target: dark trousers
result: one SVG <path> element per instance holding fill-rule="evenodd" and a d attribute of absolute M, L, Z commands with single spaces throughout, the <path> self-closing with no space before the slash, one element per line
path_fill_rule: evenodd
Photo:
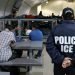
<path fill-rule="evenodd" d="M 20 69 L 18 67 L 12 66 L 10 67 L 6 66 L 8 67 L 4 66 L 0 66 L 0 70 L 6 72 L 10 72 L 10 75 L 19 75 L 20 73 Z M 22 55 L 22 51 L 18 51 L 17 49 L 17 51 L 15 50 L 12 51 L 12 56 L 11 57 L 8 61 L 12 60 L 16 58 L 20 58 Z"/>
<path fill-rule="evenodd" d="M 30 55 L 30 51 L 27 51 L 27 56 L 29 56 Z M 32 55 L 34 55 L 33 49 L 31 53 L 32 53 Z"/>
<path fill-rule="evenodd" d="M 55 64 L 54 65 L 54 75 L 66 75 L 64 74 L 69 75 L 75 75 L 75 66 L 71 66 L 65 69 L 63 69 L 61 65 Z"/>
<path fill-rule="evenodd" d="M 15 58 L 21 58 L 22 54 L 23 54 L 23 50 L 12 50 L 12 57 L 8 60 L 11 60 Z"/>
<path fill-rule="evenodd" d="M 41 57 L 42 51 L 43 50 L 39 50 L 37 54 L 36 53 L 37 57 Z"/>
<path fill-rule="evenodd" d="M 13 67 L 15 66 L 9 67 L 0 66 L 1 71 L 4 72 L 10 72 L 10 75 L 20 75 L 20 71 L 18 67 Z"/>
<path fill-rule="evenodd" d="M 38 57 L 40 57 L 42 53 L 42 50 L 39 50 L 36 55 Z M 29 50 L 27 53 L 27 56 L 29 56 Z M 34 55 L 34 51 L 32 51 L 32 55 Z"/>

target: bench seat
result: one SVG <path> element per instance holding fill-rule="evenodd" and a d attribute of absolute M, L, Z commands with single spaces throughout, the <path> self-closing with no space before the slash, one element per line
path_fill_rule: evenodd
<path fill-rule="evenodd" d="M 42 66 L 42 63 L 40 59 L 40 61 L 37 59 L 33 59 L 21 58 L 17 58 L 10 61 L 6 62 L 4 62 L 0 63 L 0 66 L 16 66 L 20 67 L 31 66 Z"/>

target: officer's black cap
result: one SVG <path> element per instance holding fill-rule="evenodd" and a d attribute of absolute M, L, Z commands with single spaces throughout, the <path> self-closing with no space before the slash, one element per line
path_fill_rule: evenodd
<path fill-rule="evenodd" d="M 68 14 L 69 13 L 73 15 L 74 15 L 74 12 L 72 8 L 66 7 L 68 8 L 64 8 L 63 11 L 62 16 Z"/>
<path fill-rule="evenodd" d="M 74 19 L 74 12 L 72 8 L 66 7 L 68 8 L 64 8 L 62 14 L 62 15 L 65 20 L 70 20 Z"/>

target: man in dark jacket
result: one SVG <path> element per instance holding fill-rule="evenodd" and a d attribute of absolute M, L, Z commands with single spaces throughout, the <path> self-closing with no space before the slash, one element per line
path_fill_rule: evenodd
<path fill-rule="evenodd" d="M 52 59 L 53 64 L 54 62 L 54 75 L 66 75 L 64 74 L 69 75 L 75 75 L 75 67 L 72 63 L 72 60 L 75 59 L 75 23 L 73 19 L 74 19 L 74 11 L 70 8 L 66 7 L 68 8 L 63 9 L 63 14 L 62 12 L 63 20 L 62 22 L 59 26 L 58 24 L 55 28 L 54 27 L 50 33 L 49 38 L 48 36 L 47 42 L 46 49 L 48 53 L 51 57 Z"/>

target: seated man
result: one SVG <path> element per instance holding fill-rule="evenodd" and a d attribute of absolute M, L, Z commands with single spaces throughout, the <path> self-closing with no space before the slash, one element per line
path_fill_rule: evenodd
<path fill-rule="evenodd" d="M 13 32 L 15 36 L 16 42 L 24 41 L 22 39 L 22 37 L 17 37 L 16 32 L 17 31 L 20 29 L 21 29 L 21 28 L 17 26 L 13 31 Z M 18 50 L 20 51 L 17 50 L 13 50 L 13 54 L 15 55 L 12 55 L 17 57 L 15 58 L 20 58 L 22 56 L 23 50 Z M 13 24 L 16 26 L 18 24 Z"/>
<path fill-rule="evenodd" d="M 12 59 L 13 59 L 13 57 L 11 47 L 14 42 L 16 42 L 14 34 L 12 31 L 16 28 L 14 27 L 16 26 L 7 24 L 6 23 L 5 30 L 1 31 L 0 34 L 0 62 L 3 62 L 8 61 Z M 10 73 L 10 75 L 19 75 L 18 70 L 18 68 L 14 67 L 9 67 L 11 68 L 7 67 L 1 67 L 3 66 L 0 67 L 2 71 L 9 71 Z"/>
<path fill-rule="evenodd" d="M 32 41 L 42 41 L 43 39 L 43 34 L 38 28 L 38 26 L 36 22 L 34 22 L 32 26 L 32 30 L 30 34 L 29 35 L 29 39 Z M 40 57 L 42 52 L 40 49 L 37 54 L 36 53 L 35 58 Z"/>

